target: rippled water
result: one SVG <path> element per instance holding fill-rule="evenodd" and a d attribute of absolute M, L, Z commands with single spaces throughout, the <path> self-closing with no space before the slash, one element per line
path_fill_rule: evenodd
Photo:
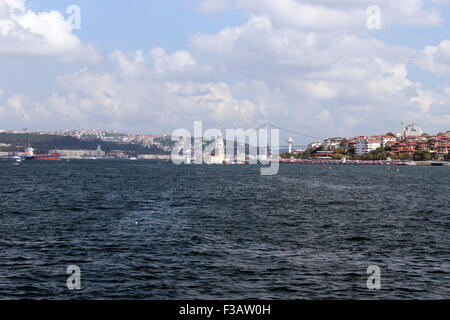
<path fill-rule="evenodd" d="M 177 166 L 148 161 L 103 161 L 32 162 L 13 167 L 12 161 L 0 161 L 1 178 L 0 195 L 0 298 L 99 299 L 107 298 L 134 299 L 299 299 L 350 298 L 361 299 L 450 298 L 450 222 L 449 195 L 450 167 L 401 167 L 399 172 L 380 166 L 341 166 L 330 169 L 321 165 L 282 165 L 278 176 L 261 177 L 257 166 Z M 69 291 L 66 286 L 66 267 L 77 264 L 81 269 L 82 291 Z M 381 291 L 369 291 L 366 286 L 368 265 L 378 265 L 381 269 Z"/>

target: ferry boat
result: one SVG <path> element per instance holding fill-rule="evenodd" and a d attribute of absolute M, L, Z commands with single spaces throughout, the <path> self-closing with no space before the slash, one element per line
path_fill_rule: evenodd
<path fill-rule="evenodd" d="M 21 159 L 27 161 L 34 161 L 38 160 L 43 161 L 56 161 L 60 160 L 61 153 L 45 154 L 41 155 L 35 153 L 35 149 L 31 147 L 29 147 L 25 149 L 25 155 L 21 156 Z"/>

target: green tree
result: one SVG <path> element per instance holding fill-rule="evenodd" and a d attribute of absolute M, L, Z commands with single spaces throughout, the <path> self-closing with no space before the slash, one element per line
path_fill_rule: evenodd
<path fill-rule="evenodd" d="M 430 152 L 428 151 L 416 151 L 413 156 L 413 159 L 416 161 L 428 161 L 432 159 L 432 156 Z"/>
<path fill-rule="evenodd" d="M 416 151 L 415 153 L 414 151 L 413 159 L 416 161 L 423 161 L 423 153 L 420 151 Z"/>
<path fill-rule="evenodd" d="M 293 153 L 283 152 L 285 153 L 281 153 L 280 156 L 283 159 L 292 159 L 290 158 L 294 157 L 294 154 Z"/>
<path fill-rule="evenodd" d="M 347 149 L 348 144 L 348 140 L 345 138 L 341 141 L 340 146 L 340 147 L 345 149 L 346 147 Z"/>
<path fill-rule="evenodd" d="M 401 160 L 410 160 L 411 158 L 409 154 L 407 153 L 402 153 L 398 155 L 398 159 Z"/>
<path fill-rule="evenodd" d="M 309 151 L 305 151 L 301 156 L 302 159 L 309 159 L 311 157 L 311 153 Z"/>

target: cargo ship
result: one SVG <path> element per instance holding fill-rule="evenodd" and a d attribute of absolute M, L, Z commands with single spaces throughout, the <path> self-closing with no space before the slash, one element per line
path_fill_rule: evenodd
<path fill-rule="evenodd" d="M 59 153 L 45 154 L 40 155 L 35 153 L 35 149 L 31 147 L 29 147 L 25 149 L 25 155 L 21 156 L 21 159 L 27 161 L 34 161 L 38 160 L 43 161 L 56 161 L 61 160 L 60 158 L 61 154 Z"/>

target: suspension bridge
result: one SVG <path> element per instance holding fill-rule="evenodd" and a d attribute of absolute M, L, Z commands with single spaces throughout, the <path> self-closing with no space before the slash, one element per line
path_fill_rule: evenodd
<path fill-rule="evenodd" d="M 277 129 L 294 137 L 298 137 L 307 138 L 314 141 L 322 141 L 326 138 L 309 135 L 295 130 L 294 130 L 281 127 L 276 125 L 269 122 L 266 122 L 260 126 L 255 129 L 257 130 L 264 129 L 268 130 L 270 136 L 271 129 Z M 306 149 L 308 145 L 292 145 L 292 148 L 299 149 Z M 280 145 L 279 149 L 280 148 L 287 148 L 290 146 L 286 145 Z M 268 137 L 268 141 L 270 141 L 269 136 Z"/>

